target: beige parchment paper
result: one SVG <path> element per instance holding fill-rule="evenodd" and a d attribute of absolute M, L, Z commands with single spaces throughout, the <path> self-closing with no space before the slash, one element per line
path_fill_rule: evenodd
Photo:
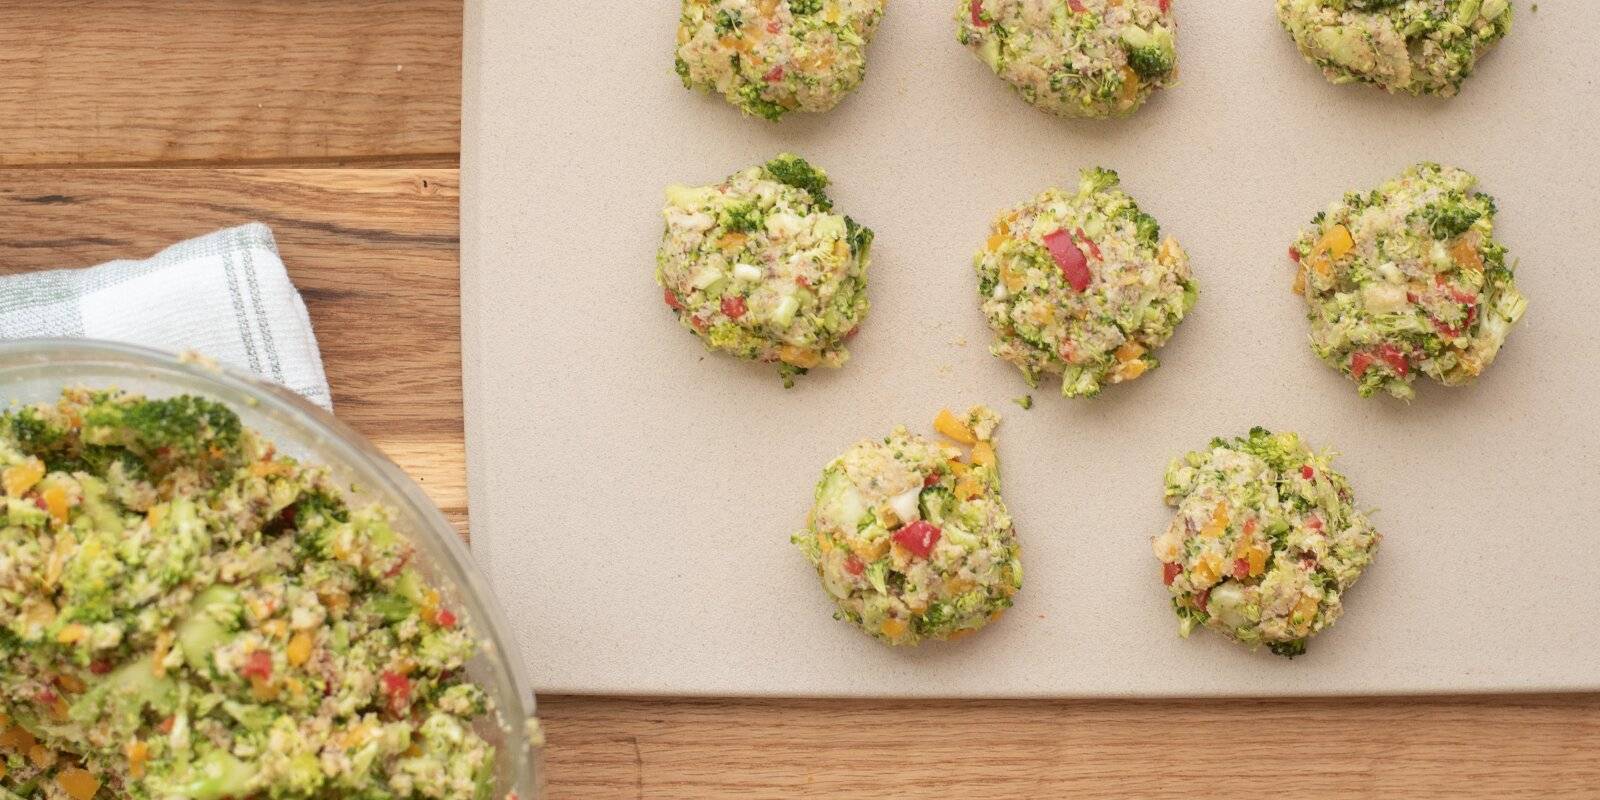
<path fill-rule="evenodd" d="M 1597 239 L 1600 235 L 1596 64 L 1600 2 L 1518 0 L 1516 27 L 1453 101 L 1388 96 L 1368 87 L 1332 87 L 1296 53 L 1266 0 L 1178 0 L 1181 82 L 1126 122 L 1065 122 L 1028 107 L 955 41 L 949 1 L 895 0 L 873 46 L 867 83 L 832 113 L 767 124 L 681 86 L 671 67 L 677 2 L 599 3 L 582 15 L 569 3 L 481 0 L 468 4 L 462 221 L 463 319 L 473 550 L 513 621 L 536 688 L 548 692 L 747 695 L 1032 696 L 1294 695 L 1600 689 L 1600 457 Z M 1357 397 L 1353 385 L 1312 357 L 1286 251 L 1299 226 L 1347 189 L 1370 187 L 1419 159 L 1470 168 L 1499 202 L 1498 233 L 1509 246 L 1531 309 L 1490 372 L 1470 388 L 1422 387 L 1414 404 Z M 850 443 L 904 422 L 926 432 L 937 409 L 987 402 L 1006 415 L 999 441 L 1006 496 L 1024 544 L 1025 586 L 1006 619 L 964 642 L 891 651 L 840 621 L 788 535 L 802 524 L 820 468 Z M 1347 615 L 1294 661 L 1243 649 L 1205 630 L 1181 641 L 1148 541 L 1170 518 L 1160 499 L 1162 470 L 1172 456 L 1255 425 L 1294 430 L 1343 454 L 1338 462 L 1386 538 L 1376 563 L 1347 597 Z M 1030 412 L 1009 402 L 1028 391 L 1015 370 L 989 355 L 970 262 L 993 214 L 1093 164 L 1119 169 L 1126 187 L 1191 253 L 1201 298 L 1151 374 L 1090 401 L 1066 401 L 1044 386 Z M 843 371 L 814 373 L 786 392 L 770 367 L 709 354 L 671 318 L 651 277 L 665 184 L 709 182 L 788 149 L 829 170 L 837 207 L 876 230 L 870 316 Z"/>

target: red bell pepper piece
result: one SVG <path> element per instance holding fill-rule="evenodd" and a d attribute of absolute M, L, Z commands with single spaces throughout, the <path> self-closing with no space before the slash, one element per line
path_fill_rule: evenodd
<path fill-rule="evenodd" d="M 891 539 L 913 554 L 923 558 L 929 557 L 941 536 L 941 529 L 924 520 L 917 520 L 895 532 Z"/>
<path fill-rule="evenodd" d="M 1052 257 L 1060 268 L 1067 283 L 1076 291 L 1081 293 L 1087 289 L 1092 279 L 1092 275 L 1088 268 L 1086 258 L 1067 231 L 1061 229 L 1044 236 L 1044 242 Z"/>

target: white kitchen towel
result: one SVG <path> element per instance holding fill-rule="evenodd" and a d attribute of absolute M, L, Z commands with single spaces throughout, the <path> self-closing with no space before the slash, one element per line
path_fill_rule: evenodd
<path fill-rule="evenodd" d="M 175 353 L 193 351 L 287 387 L 320 406 L 331 409 L 331 396 L 306 308 L 280 260 L 271 230 L 261 223 L 250 223 L 178 243 L 145 260 L 117 260 L 90 268 L 47 271 L 0 277 L 0 338 L 69 337 L 120 341 Z"/>

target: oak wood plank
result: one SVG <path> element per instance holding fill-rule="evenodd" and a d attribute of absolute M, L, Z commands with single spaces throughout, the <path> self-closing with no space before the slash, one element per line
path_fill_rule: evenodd
<path fill-rule="evenodd" d="M 75 0 L 71 2 L 0 0 L 0 165 L 35 164 L 99 165 L 454 154 L 459 148 L 462 0 Z"/>
<path fill-rule="evenodd" d="M 1006 798 L 1319 798 L 1592 798 L 1600 796 L 1600 694 L 1511 697 L 1257 701 L 950 702 L 685 700 L 572 697 L 540 698 L 547 731 L 551 800 L 646 798 Z"/>
<path fill-rule="evenodd" d="M 457 172 L 453 169 L 0 169 L 0 273 L 90 265 L 112 259 L 144 257 L 174 242 L 255 219 L 272 227 L 287 269 L 305 299 L 318 337 L 338 416 L 371 439 L 418 480 L 464 534 L 467 519 L 460 381 L 457 197 Z"/>

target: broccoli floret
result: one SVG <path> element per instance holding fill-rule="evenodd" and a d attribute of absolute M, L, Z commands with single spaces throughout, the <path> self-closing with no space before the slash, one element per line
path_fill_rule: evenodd
<path fill-rule="evenodd" d="M 1136 48 L 1128 52 L 1129 64 L 1136 73 L 1142 77 L 1147 79 L 1159 76 L 1170 72 L 1174 65 L 1174 60 L 1172 52 L 1156 48 Z"/>
<path fill-rule="evenodd" d="M 824 171 L 814 167 L 801 157 L 785 153 L 776 157 L 765 164 L 764 169 L 771 178 L 785 184 L 802 190 L 810 194 L 819 209 L 823 211 L 830 211 L 833 206 L 825 191 L 830 181 Z"/>
<path fill-rule="evenodd" d="M 329 524 L 337 524 L 349 521 L 348 507 L 342 498 L 317 491 L 308 491 L 300 496 L 292 505 L 295 527 L 301 531 L 315 530 Z"/>
<path fill-rule="evenodd" d="M 815 534 L 806 532 L 792 534 L 790 541 L 801 550 L 808 560 L 814 564 L 820 561 L 821 557 L 820 545 Z"/>
<path fill-rule="evenodd" d="M 761 223 L 761 213 L 753 202 L 749 202 L 730 207 L 724 210 L 723 227 L 730 232 L 748 233 L 760 227 Z"/>
<path fill-rule="evenodd" d="M 1239 449 L 1260 458 L 1275 470 L 1286 471 L 1300 466 L 1306 459 L 1306 451 L 1298 436 L 1293 433 L 1275 434 L 1263 427 L 1254 427 L 1246 438 L 1236 440 Z"/>
<path fill-rule="evenodd" d="M 87 444 L 117 445 L 142 455 L 168 455 L 179 454 L 192 457 L 212 454 L 219 449 L 225 454 L 236 454 L 240 444 L 242 426 L 237 414 L 222 404 L 191 395 L 183 395 L 159 400 L 136 399 L 130 400 L 109 396 L 89 407 L 84 415 L 83 438 Z"/>
<path fill-rule="evenodd" d="M 1116 171 L 1099 167 L 1082 170 L 1080 177 L 1080 192 L 1087 194 L 1094 194 L 1112 189 L 1119 185 L 1120 177 Z"/>
<path fill-rule="evenodd" d="M 778 365 L 779 376 L 785 389 L 794 387 L 796 378 L 808 374 L 809 370 L 806 368 L 799 367 L 783 362 Z"/>
<path fill-rule="evenodd" d="M 933 635 L 943 626 L 949 623 L 954 615 L 954 610 L 949 603 L 942 602 L 935 602 L 920 616 L 914 619 L 913 626 L 918 634 L 925 637 Z"/>
<path fill-rule="evenodd" d="M 868 253 L 876 235 L 872 230 L 861 225 L 846 215 L 845 220 L 847 232 L 847 239 L 852 254 L 859 258 L 864 258 Z"/>
<path fill-rule="evenodd" d="M 48 454 L 59 452 L 68 444 L 70 434 L 67 430 L 53 426 L 43 418 L 38 409 L 31 407 L 27 407 L 5 415 L 5 433 L 16 442 L 19 448 L 25 453 L 42 457 Z"/>
<path fill-rule="evenodd" d="M 1159 243 L 1160 233 L 1159 223 L 1150 215 L 1135 209 L 1136 235 L 1139 241 L 1153 247 Z"/>
<path fill-rule="evenodd" d="M 1270 651 L 1274 654 L 1290 658 L 1297 656 L 1302 655 L 1306 652 L 1306 639 L 1302 638 L 1286 642 L 1275 643 L 1269 646 Z"/>
<path fill-rule="evenodd" d="M 820 11 L 822 7 L 822 0 L 790 0 L 790 9 L 793 15 L 807 15 L 814 14 Z"/>
<path fill-rule="evenodd" d="M 1447 197 L 1428 206 L 1418 213 L 1428 222 L 1431 234 L 1434 238 L 1442 241 L 1451 239 L 1465 232 L 1484 216 L 1484 210 L 1474 207 L 1469 198 L 1459 197 Z M 1494 213 L 1491 206 L 1488 213 Z"/>
<path fill-rule="evenodd" d="M 714 23 L 715 31 L 719 36 L 732 34 L 742 26 L 742 16 L 736 11 L 731 11 L 727 9 L 723 9 L 716 15 Z"/>
<path fill-rule="evenodd" d="M 1209 619 L 1209 615 L 1206 611 L 1188 606 L 1182 597 L 1173 597 L 1172 602 L 1175 612 L 1180 621 L 1180 636 L 1187 638 L 1194 629 Z"/>
<path fill-rule="evenodd" d="M 761 96 L 761 86 L 754 84 L 749 84 L 740 89 L 740 104 L 742 108 L 755 115 L 771 121 L 777 121 L 788 111 L 784 107 Z"/>
<path fill-rule="evenodd" d="M 1140 77 L 1147 79 L 1157 78 L 1172 71 L 1176 62 L 1175 43 L 1171 32 L 1162 26 L 1157 26 L 1151 31 L 1131 24 L 1121 31 L 1121 37 L 1127 54 L 1128 64 Z"/>
<path fill-rule="evenodd" d="M 128 475 L 143 479 L 151 473 L 149 461 L 189 459 L 202 461 L 213 467 L 225 468 L 239 462 L 242 427 L 236 414 L 221 404 L 194 396 L 180 396 L 159 400 L 149 400 L 114 392 L 95 392 L 83 412 L 81 430 L 52 424 L 38 408 L 25 408 L 4 416 L 4 433 L 10 436 L 23 452 L 39 456 L 51 470 L 105 473 L 119 461 Z"/>

